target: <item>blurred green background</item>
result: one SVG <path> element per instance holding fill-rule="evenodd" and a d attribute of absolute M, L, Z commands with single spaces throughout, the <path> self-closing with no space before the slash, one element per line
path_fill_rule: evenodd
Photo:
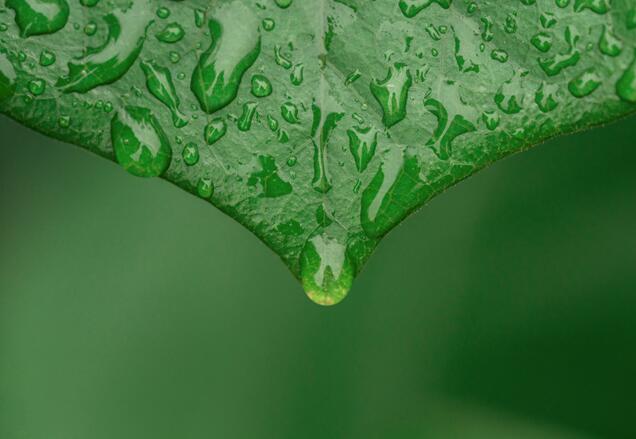
<path fill-rule="evenodd" d="M 307 301 L 301 288 L 275 256 L 250 233 L 207 204 L 162 181 L 136 179 L 109 162 L 30 131 L 0 117 L 0 430 L 0 439 L 409 438 L 636 438 L 636 177 L 635 118 L 605 128 L 557 140 L 497 164 L 439 197 L 386 238 L 343 304 L 326 310 Z"/>

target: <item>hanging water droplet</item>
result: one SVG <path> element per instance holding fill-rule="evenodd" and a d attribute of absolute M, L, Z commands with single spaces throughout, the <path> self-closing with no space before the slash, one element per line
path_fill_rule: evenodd
<path fill-rule="evenodd" d="M 137 107 L 128 106 L 118 112 L 111 122 L 111 130 L 112 142 L 116 157 L 121 166 L 133 175 L 144 177 L 154 177 L 162 175 L 169 167 L 172 155 L 172 150 L 168 139 L 157 120 L 148 109 Z"/>
<path fill-rule="evenodd" d="M 346 247 L 336 240 L 325 235 L 317 235 L 307 241 L 302 251 L 300 260 L 302 284 L 308 297 L 317 304 L 328 306 L 334 305 L 342 301 L 350 290 L 355 274 L 355 270 L 347 251 Z"/>

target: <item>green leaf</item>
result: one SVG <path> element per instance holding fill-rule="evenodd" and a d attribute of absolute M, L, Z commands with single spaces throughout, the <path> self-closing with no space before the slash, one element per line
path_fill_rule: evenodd
<path fill-rule="evenodd" d="M 636 7 L 631 0 L 477 0 L 261 0 L 177 1 L 139 0 L 6 0 L 0 16 L 0 111 L 45 134 L 82 147 L 116 162 L 135 176 L 159 176 L 208 201 L 244 225 L 275 251 L 303 284 L 310 298 L 321 304 L 335 304 L 345 297 L 355 277 L 385 234 L 431 198 L 494 161 L 555 136 L 608 122 L 636 111 Z"/>

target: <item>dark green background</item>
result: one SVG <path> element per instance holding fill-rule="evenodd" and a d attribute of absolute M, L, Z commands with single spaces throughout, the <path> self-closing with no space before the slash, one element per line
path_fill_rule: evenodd
<path fill-rule="evenodd" d="M 0 439 L 390 438 L 636 438 L 636 129 L 633 117 L 606 128 L 558 140 L 502 162 L 445 193 L 387 237 L 343 304 L 326 310 L 311 303 L 277 257 L 246 230 L 205 203 L 160 180 L 143 180 L 128 175 L 116 165 L 69 146 L 54 142 L 1 117 L 0 122 Z"/>

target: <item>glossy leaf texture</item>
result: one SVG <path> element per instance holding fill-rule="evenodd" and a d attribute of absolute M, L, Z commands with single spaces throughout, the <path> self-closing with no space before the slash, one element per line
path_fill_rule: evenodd
<path fill-rule="evenodd" d="M 636 111 L 636 3 L 630 0 L 285 0 L 125 0 L 6 0 L 0 10 L 0 111 L 47 135 L 73 143 L 116 162 L 132 174 L 144 177 L 161 177 L 206 200 L 243 224 L 279 255 L 315 302 L 329 306 L 342 300 L 382 237 L 434 196 L 492 162 L 553 137 L 610 121 Z"/>

